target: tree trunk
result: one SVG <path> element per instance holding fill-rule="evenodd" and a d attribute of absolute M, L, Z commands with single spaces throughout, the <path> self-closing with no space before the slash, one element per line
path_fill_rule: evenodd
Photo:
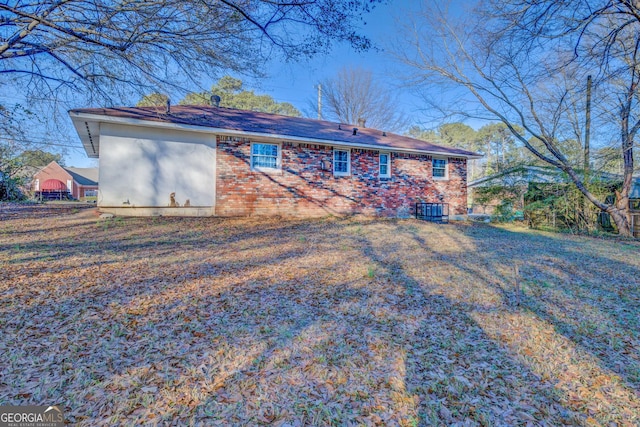
<path fill-rule="evenodd" d="M 613 206 L 605 212 L 609 213 L 614 222 L 615 223 L 619 233 L 619 235 L 627 237 L 632 237 L 632 231 L 630 226 L 630 222 L 627 214 L 629 210 L 625 209 L 619 209 Z"/>
<path fill-rule="evenodd" d="M 630 225 L 629 204 L 629 195 L 632 182 L 631 176 L 626 174 L 625 175 L 621 192 L 616 190 L 616 199 L 614 203 L 610 205 L 600 202 L 586 187 L 572 168 L 568 167 L 563 170 L 567 173 L 578 189 L 594 205 L 603 211 L 609 213 L 617 227 L 618 231 L 621 236 L 630 237 L 632 236 Z"/>

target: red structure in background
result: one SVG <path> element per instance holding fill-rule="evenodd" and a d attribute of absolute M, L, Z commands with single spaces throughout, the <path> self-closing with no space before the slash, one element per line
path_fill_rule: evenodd
<path fill-rule="evenodd" d="M 32 191 L 36 197 L 49 200 L 80 199 L 97 195 L 98 185 L 98 175 L 97 168 L 80 168 L 62 167 L 57 162 L 52 162 L 36 173 L 33 178 L 32 183 Z"/>
<path fill-rule="evenodd" d="M 55 179 L 49 179 L 40 184 L 40 194 L 41 198 L 51 200 L 59 200 L 71 198 L 70 197 L 69 191 L 66 186 L 62 181 Z"/>
<path fill-rule="evenodd" d="M 62 182 L 56 179 L 50 179 L 46 181 L 41 185 L 41 191 L 68 191 L 66 185 Z"/>

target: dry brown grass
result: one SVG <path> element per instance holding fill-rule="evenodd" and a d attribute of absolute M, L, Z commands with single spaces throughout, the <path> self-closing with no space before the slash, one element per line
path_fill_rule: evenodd
<path fill-rule="evenodd" d="M 249 219 L 175 219 L 163 218 L 98 220 L 90 211 L 41 218 L 13 216 L 0 222 L 0 405 L 62 404 L 70 421 L 80 425 L 229 425 L 640 425 L 640 244 L 472 224 L 436 225 L 412 220 L 326 219 L 315 220 Z M 521 306 L 515 307 L 513 263 L 518 261 L 522 285 Z"/>

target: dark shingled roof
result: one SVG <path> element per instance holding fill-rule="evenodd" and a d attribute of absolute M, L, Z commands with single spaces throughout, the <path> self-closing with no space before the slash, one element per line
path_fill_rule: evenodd
<path fill-rule="evenodd" d="M 92 186 L 98 186 L 98 168 L 83 168 L 67 167 L 63 167 L 73 178 L 77 183 L 81 185 Z"/>
<path fill-rule="evenodd" d="M 292 117 L 252 111 L 209 106 L 178 106 L 171 106 L 170 113 L 166 113 L 165 107 L 127 107 L 78 109 L 69 111 L 71 116 L 97 115 L 117 118 L 169 123 L 278 136 L 286 136 L 292 139 L 301 138 L 317 140 L 319 144 L 332 142 L 349 146 L 372 146 L 390 150 L 408 150 L 463 157 L 481 157 L 476 153 L 456 148 L 440 146 L 432 143 L 375 129 L 306 118 Z M 353 135 L 353 127 L 358 127 L 357 135 Z"/>

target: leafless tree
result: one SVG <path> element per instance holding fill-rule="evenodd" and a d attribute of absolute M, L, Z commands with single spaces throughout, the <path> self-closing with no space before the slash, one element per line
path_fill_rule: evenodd
<path fill-rule="evenodd" d="M 326 79 L 321 83 L 322 89 L 323 104 L 327 107 L 330 118 L 351 125 L 357 125 L 363 121 L 365 126 L 390 131 L 398 131 L 406 126 L 406 120 L 398 109 L 398 102 L 390 89 L 375 81 L 371 71 L 360 68 L 342 68 L 335 77 Z"/>
<path fill-rule="evenodd" d="M 31 1 L 0 0 L 0 84 L 18 85 L 23 90 L 39 93 L 39 97 L 60 95 L 63 88 L 71 89 L 76 96 L 80 94 L 93 98 L 112 99 L 116 94 L 129 98 L 132 89 L 141 94 L 157 91 L 163 87 L 226 71 L 259 73 L 265 59 L 278 55 L 288 60 L 327 51 L 335 40 L 349 42 L 357 49 L 368 49 L 370 42 L 355 31 L 361 15 L 373 6 L 370 2 L 335 1 L 325 0 L 283 2 L 267 0 L 67 0 Z"/>
<path fill-rule="evenodd" d="M 628 197 L 632 185 L 634 141 L 640 128 L 638 48 L 640 44 L 640 15 L 637 2 L 629 0 L 488 0 L 479 2 L 475 10 L 465 12 L 449 8 L 440 2 L 426 7 L 406 29 L 408 48 L 398 49 L 398 56 L 415 71 L 411 82 L 430 88 L 448 89 L 454 101 L 448 106 L 457 112 L 500 121 L 505 124 L 521 144 L 541 160 L 562 170 L 591 203 L 610 214 L 622 235 L 630 235 Z M 601 118 L 600 125 L 619 135 L 618 145 L 624 166 L 621 188 L 614 203 L 608 205 L 593 194 L 581 168 L 566 152 L 567 142 L 584 128 L 584 122 L 576 123 L 584 109 L 583 95 L 587 77 L 594 74 L 594 116 Z M 471 110 L 472 105 L 479 106 L 478 110 Z"/>
<path fill-rule="evenodd" d="M 266 60 L 278 57 L 285 60 L 293 60 L 328 51 L 334 42 L 349 42 L 357 51 L 370 48 L 370 41 L 356 32 L 362 15 L 381 1 L 365 2 L 322 0 L 299 1 L 239 0 L 0 0 L 0 137 L 0 150 L 13 152 L 7 139 L 8 131 L 23 123 L 30 123 L 30 127 L 22 129 L 32 135 L 33 121 L 12 106 L 12 97 L 23 97 L 28 110 L 37 112 L 36 117 L 44 118 L 47 135 L 56 134 L 61 141 L 69 131 L 66 109 L 87 105 L 127 103 L 148 93 L 183 93 L 194 86 L 201 87 L 201 82 L 231 71 L 245 74 L 260 75 Z M 159 99 L 145 99 L 144 102 L 155 102 Z"/>

